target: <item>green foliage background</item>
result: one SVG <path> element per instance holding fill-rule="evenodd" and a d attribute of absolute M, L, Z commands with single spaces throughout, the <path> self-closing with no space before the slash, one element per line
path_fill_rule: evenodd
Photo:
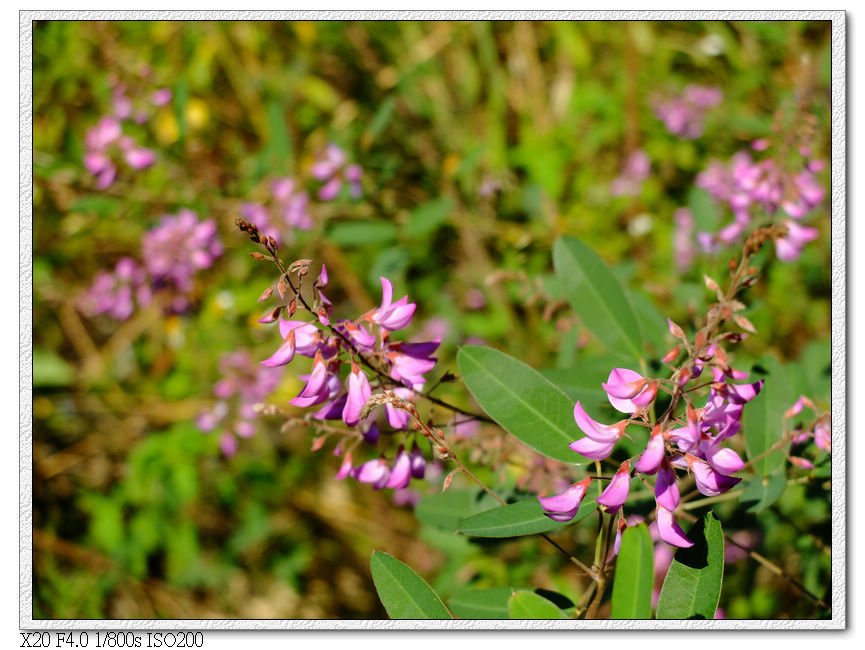
<path fill-rule="evenodd" d="M 338 459 L 309 451 L 310 433 L 268 422 L 229 460 L 220 456 L 215 438 L 196 430 L 195 415 L 210 402 L 220 354 L 244 347 L 264 359 L 275 348 L 275 332 L 258 324 L 257 297 L 271 279 L 232 224 L 240 203 L 260 194 L 271 176 L 303 173 L 327 142 L 339 143 L 365 170 L 364 199 L 315 205 L 315 229 L 298 235 L 285 256 L 327 263 L 338 312 L 351 317 L 377 304 L 380 275 L 387 275 L 419 304 L 412 336 L 437 318 L 448 324 L 439 367 L 456 370 L 455 351 L 464 341 L 482 339 L 576 390 L 598 390 L 615 358 L 575 322 L 552 273 L 551 246 L 562 233 L 577 236 L 598 252 L 635 296 L 657 357 L 664 353 L 664 315 L 687 324 L 705 307 L 702 273 L 722 278 L 728 257 L 704 258 L 687 274 L 677 272 L 672 255 L 673 211 L 689 204 L 701 229 L 715 229 L 726 218 L 692 184 L 711 157 L 725 160 L 757 137 L 769 136 L 774 111 L 795 105 L 806 82 L 814 89 L 818 155 L 829 156 L 829 23 L 796 22 L 429 22 L 264 22 L 43 22 L 33 25 L 34 150 L 34 612 L 34 618 L 372 618 L 386 615 L 372 588 L 368 559 L 374 547 L 399 556 L 447 598 L 467 587 L 544 586 L 576 600 L 581 586 L 555 552 L 532 539 L 471 541 L 391 503 L 390 494 L 333 479 Z M 163 215 L 184 207 L 217 220 L 226 253 L 202 278 L 191 315 L 167 318 L 145 310 L 123 324 L 80 316 L 74 301 L 98 271 L 137 251 L 141 235 Z M 829 395 L 829 208 L 821 207 L 820 237 L 795 264 L 778 263 L 771 250 L 762 253 L 763 278 L 749 296 L 749 317 L 760 333 L 741 344 L 736 366 L 747 368 L 764 353 L 788 363 L 794 386 L 826 406 Z M 82 164 L 85 133 L 111 105 L 107 74 L 130 75 L 146 63 L 175 96 L 141 132 L 143 141 L 158 150 L 159 163 L 98 193 Z M 717 510 L 726 530 L 748 530 L 761 550 L 818 594 L 829 594 L 829 497 L 822 483 L 788 486 L 780 500 L 757 516 L 723 503 Z M 721 605 L 728 617 L 779 618 L 821 616 L 786 583 L 750 560 L 728 566 Z M 691 82 L 723 89 L 723 105 L 708 114 L 704 136 L 691 142 L 670 136 L 650 109 L 654 95 L 677 92 Z M 608 189 L 628 153 L 639 146 L 650 155 L 653 172 L 639 196 L 614 198 Z M 300 387 L 294 362 L 274 399 L 283 405 Z M 468 405 L 459 383 L 443 386 L 443 397 Z M 513 490 L 521 469 L 510 466 L 502 475 Z M 491 182 L 501 189 L 485 197 L 480 189 Z"/>

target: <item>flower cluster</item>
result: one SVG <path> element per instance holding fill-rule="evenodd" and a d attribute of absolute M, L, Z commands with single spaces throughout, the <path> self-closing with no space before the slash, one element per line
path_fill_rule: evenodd
<path fill-rule="evenodd" d="M 259 320 L 263 323 L 277 322 L 282 343 L 271 356 L 260 362 L 265 367 L 276 368 L 289 364 L 297 354 L 313 359 L 310 373 L 301 377 L 306 383 L 290 404 L 302 408 L 317 407 L 310 417 L 321 422 L 339 420 L 356 432 L 337 444 L 335 453 L 345 455 L 338 477 L 350 476 L 374 487 L 405 488 L 412 477 L 419 478 L 424 474 L 425 462 L 416 444 L 409 453 L 401 446 L 390 463 L 384 456 L 353 466 L 352 450 L 363 441 L 375 447 L 382 432 L 374 412 L 382 404 L 390 433 L 406 430 L 411 419 L 418 417 L 412 401 L 426 382 L 425 375 L 433 369 L 439 340 L 424 342 L 394 341 L 391 334 L 410 326 L 417 307 L 404 296 L 394 301 L 392 281 L 382 276 L 382 300 L 379 306 L 352 320 L 333 319 L 332 303 L 323 292 L 329 281 L 324 264 L 309 289 L 314 297 L 311 303 L 304 297 L 304 283 L 309 281 L 310 260 L 298 260 L 282 270 L 279 280 L 263 292 L 260 302 L 278 297 L 278 304 Z M 238 219 L 238 226 L 276 258 L 276 243 L 251 223 Z M 299 305 L 316 319 L 310 322 L 294 319 Z M 321 448 L 323 438 L 313 448 Z"/>
<path fill-rule="evenodd" d="M 113 272 L 104 271 L 97 275 L 92 285 L 79 299 L 79 306 L 89 317 L 104 314 L 118 320 L 126 320 L 132 315 L 136 304 L 145 308 L 156 294 L 160 295 L 168 313 L 182 313 L 188 310 L 196 272 L 210 267 L 222 253 L 222 246 L 218 239 L 215 221 L 211 219 L 199 221 L 195 212 L 182 209 L 177 215 L 164 215 L 160 224 L 146 233 L 142 238 L 141 253 L 142 263 L 127 257 L 119 260 Z"/>
<path fill-rule="evenodd" d="M 87 171 L 96 177 L 96 188 L 105 189 L 114 184 L 118 171 L 118 165 L 121 160 L 132 170 L 141 170 L 152 166 L 157 158 L 152 150 L 139 145 L 131 135 L 123 133 L 124 123 L 144 124 L 150 116 L 152 108 L 166 105 L 171 100 L 172 94 L 168 88 L 160 88 L 152 91 L 145 102 L 134 102 L 129 95 L 127 86 L 116 79 L 110 79 L 113 110 L 111 114 L 103 116 L 86 134 L 84 164 Z M 143 78 L 149 74 L 145 68 Z"/>
<path fill-rule="evenodd" d="M 708 110 L 720 104 L 723 98 L 723 94 L 719 88 L 710 86 L 688 85 L 680 95 L 655 102 L 655 112 L 658 118 L 663 122 L 670 133 L 686 139 L 696 139 L 702 135 L 704 118 Z"/>
<path fill-rule="evenodd" d="M 313 224 L 309 211 L 309 197 L 306 191 L 302 190 L 296 180 L 290 177 L 282 177 L 272 181 L 270 185 L 270 196 L 267 202 L 254 202 L 244 203 L 239 210 L 242 217 L 259 228 L 263 233 L 274 238 L 278 245 L 282 243 L 282 228 L 308 230 L 312 228 Z"/>
<path fill-rule="evenodd" d="M 331 201 L 339 195 L 344 183 L 348 185 L 349 194 L 354 198 L 359 198 L 362 193 L 361 180 L 363 173 L 361 167 L 356 164 L 349 164 L 345 152 L 335 144 L 330 144 L 319 157 L 312 168 L 312 176 L 325 184 L 318 191 L 318 197 L 323 201 Z"/>
<path fill-rule="evenodd" d="M 92 285 L 79 299 L 79 306 L 86 315 L 93 317 L 101 314 L 105 314 L 116 320 L 127 320 L 135 310 L 136 301 L 141 307 L 149 304 L 152 296 L 145 269 L 136 261 L 128 256 L 118 260 L 113 272 L 101 271 L 95 278 Z"/>
<path fill-rule="evenodd" d="M 279 383 L 280 375 L 278 371 L 257 365 L 249 352 L 244 350 L 239 350 L 225 355 L 220 359 L 219 367 L 222 378 L 213 386 L 213 394 L 218 400 L 212 407 L 201 412 L 197 419 L 197 425 L 202 431 L 209 432 L 219 428 L 222 432 L 220 438 L 220 448 L 225 456 L 232 456 L 237 452 L 238 438 L 248 438 L 255 434 L 255 420 L 259 416 L 255 406 L 266 399 Z"/>
<path fill-rule="evenodd" d="M 174 313 L 182 313 L 189 308 L 189 296 L 193 288 L 194 277 L 201 270 L 209 268 L 224 251 L 219 240 L 215 221 L 211 219 L 199 221 L 195 212 L 184 209 L 175 215 L 164 215 L 159 225 L 146 233 L 142 239 L 142 258 L 155 290 L 159 290 L 171 297 L 167 307 Z"/>
<path fill-rule="evenodd" d="M 611 193 L 615 196 L 635 196 L 640 194 L 644 182 L 649 176 L 651 164 L 648 156 L 643 150 L 639 149 L 633 152 L 628 156 L 621 173 L 611 184 Z"/>
<path fill-rule="evenodd" d="M 575 404 L 574 417 L 577 425 L 585 436 L 570 445 L 571 449 L 587 458 L 600 461 L 608 458 L 631 424 L 648 426 L 652 429 L 645 449 L 638 458 L 625 460 L 596 501 L 606 513 L 618 513 L 628 496 L 632 473 L 655 478 L 656 521 L 661 539 L 674 546 L 687 547 L 692 545 L 676 522 L 674 513 L 679 505 L 678 471 L 690 472 L 700 493 L 709 496 L 716 496 L 729 490 L 741 480 L 734 476 L 745 464 L 736 451 L 722 444 L 740 431 L 743 407 L 760 392 L 764 382 L 739 383 L 746 375 L 727 366 L 724 356 L 714 344 L 709 346 L 689 371 L 681 373 L 678 383 L 680 388 L 703 373 L 711 365 L 712 380 L 705 405 L 696 409 L 689 401 L 683 418 L 661 418 L 654 424 L 650 424 L 649 409 L 656 398 L 661 381 L 647 378 L 630 369 L 614 368 L 602 386 L 612 407 L 630 417 L 611 425 L 597 422 L 588 415 L 579 401 Z M 589 477 L 573 485 L 560 495 L 539 499 L 547 515 L 557 521 L 568 521 L 574 517 L 593 477 Z"/>
<path fill-rule="evenodd" d="M 787 235 L 776 241 L 776 253 L 783 262 L 797 259 L 806 243 L 818 238 L 818 230 L 797 223 L 824 200 L 825 192 L 815 175 L 825 167 L 822 161 L 809 159 L 810 149 L 801 147 L 802 164 L 797 169 L 790 169 L 792 157 L 784 156 L 784 166 L 770 156 L 755 162 L 747 151 L 740 151 L 726 164 L 714 160 L 697 178 L 697 186 L 705 190 L 714 198 L 732 211 L 733 221 L 716 233 L 700 232 L 696 238 L 705 253 L 713 253 L 738 241 L 751 223 L 755 207 L 772 216 L 780 209 L 788 216 L 783 222 L 787 229 Z M 767 141 L 761 140 L 751 145 L 756 151 L 765 151 L 770 147 Z"/>

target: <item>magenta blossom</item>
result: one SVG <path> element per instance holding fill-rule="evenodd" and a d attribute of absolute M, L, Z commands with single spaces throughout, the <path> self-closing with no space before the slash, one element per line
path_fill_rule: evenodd
<path fill-rule="evenodd" d="M 597 499 L 597 503 L 602 506 L 604 511 L 612 514 L 619 510 L 627 499 L 629 491 L 630 481 L 630 462 L 624 461 L 607 487 Z"/>
<path fill-rule="evenodd" d="M 684 548 L 688 548 L 694 545 L 692 541 L 688 539 L 683 531 L 676 521 L 672 511 L 659 504 L 656 511 L 657 529 L 659 537 L 665 542 L 673 546 Z"/>
<path fill-rule="evenodd" d="M 785 236 L 775 240 L 776 251 L 779 259 L 786 262 L 793 261 L 799 257 L 805 245 L 818 237 L 819 233 L 817 229 L 800 225 L 790 220 L 785 220 L 784 224 L 787 228 L 787 233 Z"/>
<path fill-rule="evenodd" d="M 585 457 L 595 460 L 601 460 L 608 457 L 617 443 L 624 434 L 627 421 L 623 421 L 611 426 L 604 425 L 590 418 L 578 400 L 574 408 L 574 417 L 577 424 L 586 437 L 570 444 L 570 448 Z"/>
<path fill-rule="evenodd" d="M 717 496 L 729 490 L 742 480 L 739 478 L 725 475 L 720 473 L 714 469 L 706 462 L 691 454 L 685 454 L 685 459 L 694 476 L 697 488 L 700 492 L 706 496 Z"/>
<path fill-rule="evenodd" d="M 349 426 L 353 426 L 357 425 L 360 419 L 360 414 L 364 406 L 371 396 L 371 388 L 366 374 L 362 372 L 356 364 L 352 364 L 352 368 L 347 380 L 347 385 L 348 395 L 343 412 L 343 421 Z"/>
<path fill-rule="evenodd" d="M 614 368 L 611 372 L 606 383 L 602 384 L 610 402 L 620 412 L 632 414 L 652 403 L 656 395 L 657 389 L 657 383 L 651 381 L 631 370 L 623 368 Z"/>
<path fill-rule="evenodd" d="M 380 307 L 367 315 L 367 318 L 384 329 L 391 331 L 401 330 L 411 323 L 417 304 L 408 302 L 408 297 L 404 296 L 395 302 L 392 301 L 393 295 L 393 284 L 386 278 L 381 276 L 382 292 L 382 302 Z"/>
<path fill-rule="evenodd" d="M 348 183 L 350 195 L 354 198 L 360 198 L 362 191 L 361 185 L 362 171 L 359 165 L 353 164 L 348 164 L 345 152 L 334 144 L 330 144 L 312 167 L 312 175 L 317 179 L 325 183 L 319 191 L 319 198 L 323 201 L 331 201 L 337 197 L 344 183 Z"/>
<path fill-rule="evenodd" d="M 571 520 L 575 517 L 592 479 L 589 477 L 573 484 L 562 493 L 548 497 L 538 497 L 539 502 L 544 510 L 544 514 L 551 519 L 558 522 L 566 522 Z"/>

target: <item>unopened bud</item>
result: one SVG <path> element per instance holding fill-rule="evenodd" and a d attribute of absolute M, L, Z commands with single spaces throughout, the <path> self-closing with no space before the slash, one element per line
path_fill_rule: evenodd
<path fill-rule="evenodd" d="M 756 329 L 752 323 L 748 319 L 741 315 L 738 314 L 733 317 L 733 321 L 740 327 L 746 331 L 750 333 L 756 333 Z"/>
<path fill-rule="evenodd" d="M 675 346 L 662 357 L 661 361 L 668 364 L 672 363 L 679 356 L 680 350 L 680 346 Z"/>
<path fill-rule="evenodd" d="M 668 318 L 667 321 L 669 330 L 672 335 L 677 338 L 681 339 L 685 339 L 685 334 L 681 327 L 674 322 Z"/>
<path fill-rule="evenodd" d="M 250 252 L 249 254 L 251 258 L 255 259 L 257 261 L 261 261 L 270 259 L 272 259 L 259 252 Z"/>
<path fill-rule="evenodd" d="M 268 287 L 263 291 L 258 300 L 258 302 L 263 302 L 269 299 L 272 295 L 273 291 L 273 287 Z"/>
<path fill-rule="evenodd" d="M 293 317 L 295 315 L 297 307 L 297 299 L 295 298 L 290 301 L 288 305 L 288 310 L 289 318 Z"/>
<path fill-rule="evenodd" d="M 278 306 L 261 318 L 260 318 L 258 322 L 264 324 L 268 324 L 273 322 L 277 320 L 283 307 L 282 306 Z"/>
<path fill-rule="evenodd" d="M 277 284 L 277 291 L 281 299 L 284 299 L 287 291 L 287 285 L 284 278 L 280 278 Z"/>

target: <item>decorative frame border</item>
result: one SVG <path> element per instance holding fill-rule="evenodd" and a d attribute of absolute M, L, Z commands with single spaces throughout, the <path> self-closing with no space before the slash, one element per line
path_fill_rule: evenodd
<path fill-rule="evenodd" d="M 845 11 L 241 11 L 24 11 L 19 11 L 19 351 L 19 627 L 28 630 L 175 630 L 491 630 L 841 630 L 847 628 L 847 493 L 850 488 L 846 468 L 847 251 L 846 212 L 847 207 L 846 16 Z M 831 192 L 831 257 L 832 429 L 832 620 L 592 621 L 527 621 L 269 620 L 146 619 L 124 620 L 33 619 L 33 537 L 32 533 L 33 473 L 32 381 L 33 211 L 32 151 L 33 145 L 32 22 L 38 20 L 181 20 L 348 20 L 403 20 L 608 20 L 804 20 L 832 22 L 831 119 L 832 149 Z"/>

